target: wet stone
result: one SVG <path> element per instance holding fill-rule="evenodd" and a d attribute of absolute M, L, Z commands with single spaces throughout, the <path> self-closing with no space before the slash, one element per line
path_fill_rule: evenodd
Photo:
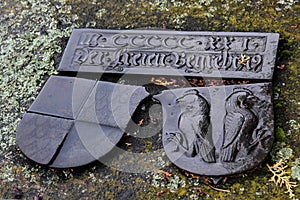
<path fill-rule="evenodd" d="M 271 83 L 260 83 L 256 84 L 208 87 L 176 89 L 164 91 L 160 94 L 153 96 L 161 102 L 165 112 L 163 114 L 164 121 L 163 130 L 163 144 L 167 155 L 174 164 L 183 169 L 200 175 L 217 176 L 238 173 L 253 168 L 262 162 L 271 149 L 274 138 L 273 133 L 273 115 L 271 97 Z"/>
<path fill-rule="evenodd" d="M 155 76 L 189 76 L 213 79 L 224 78 L 265 82 L 272 79 L 279 35 L 274 33 L 200 32 L 138 30 L 119 30 L 75 29 L 70 38 L 58 70 L 62 72 L 83 72 L 87 77 L 83 78 L 62 76 L 51 76 L 19 124 L 17 131 L 17 144 L 26 156 L 38 163 L 58 168 L 78 167 L 106 157 L 121 139 L 123 133 L 140 126 L 147 120 L 157 119 L 155 127 L 152 127 L 154 134 L 163 129 L 162 141 L 166 154 L 174 164 L 183 169 L 196 174 L 211 176 L 219 176 L 239 173 L 252 168 L 262 162 L 271 149 L 274 138 L 273 133 L 273 116 L 271 96 L 271 83 L 201 87 L 194 87 L 168 90 L 167 86 L 156 91 L 150 89 L 146 82 L 145 87 L 92 80 L 86 78 L 98 77 L 103 73 L 110 73 L 111 77 L 120 76 L 126 73 L 135 76 L 140 74 Z M 142 119 L 137 114 L 137 110 L 148 101 L 155 102 Z M 159 104 L 163 107 L 163 120 L 160 116 L 161 108 Z M 139 137 L 148 137 L 141 133 Z"/>
<path fill-rule="evenodd" d="M 275 33 L 233 32 L 199 32 L 177 31 L 139 30 L 112 30 L 90 29 L 74 29 L 70 38 L 59 67 L 57 71 L 90 72 L 94 73 L 135 74 L 163 75 L 190 76 L 253 79 L 261 79 L 268 80 L 272 79 L 279 36 L 279 34 Z"/>

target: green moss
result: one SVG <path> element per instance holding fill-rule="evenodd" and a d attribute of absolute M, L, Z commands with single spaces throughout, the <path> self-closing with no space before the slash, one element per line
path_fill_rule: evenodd
<path fill-rule="evenodd" d="M 283 106 L 283 104 L 279 103 L 278 102 L 275 106 L 275 108 L 282 108 Z"/>
<path fill-rule="evenodd" d="M 277 127 L 275 130 L 275 137 L 278 142 L 282 142 L 286 141 L 286 137 L 284 131 L 281 127 Z"/>
<path fill-rule="evenodd" d="M 133 174 L 116 171 L 96 163 L 93 167 L 88 166 L 83 169 L 67 170 L 54 170 L 38 166 L 28 161 L 17 149 L 15 145 L 15 131 L 21 117 L 35 98 L 48 76 L 54 73 L 72 28 L 77 27 L 108 28 L 114 29 L 131 28 L 162 28 L 162 24 L 166 23 L 168 29 L 185 30 L 280 32 L 280 45 L 276 61 L 277 65 L 285 65 L 284 69 L 275 68 L 274 85 L 276 96 L 275 112 L 276 116 L 275 132 L 277 141 L 285 141 L 285 144 L 274 145 L 273 154 L 277 159 L 281 156 L 288 159 L 288 163 L 297 180 L 298 168 L 292 155 L 300 155 L 299 133 L 300 93 L 299 67 L 300 63 L 300 30 L 299 21 L 300 5 L 294 1 L 279 1 L 268 0 L 264 1 L 240 0 L 227 1 L 221 0 L 201 1 L 153 0 L 121 1 L 117 0 L 105 1 L 63 0 L 27 0 L 17 1 L 5 0 L 0 2 L 0 60 L 1 80 L 0 84 L 1 102 L 0 169 L 0 197 L 9 199 L 14 198 L 12 188 L 18 184 L 23 190 L 25 199 L 32 199 L 39 191 L 43 191 L 45 199 L 119 199 L 123 198 L 138 199 L 175 199 L 179 196 L 183 199 L 200 199 L 199 190 L 206 193 L 203 198 L 214 199 L 283 199 L 287 198 L 284 190 L 276 187 L 268 181 L 270 175 L 264 165 L 242 178 L 231 178 L 230 183 L 216 186 L 232 191 L 229 193 L 216 191 L 212 189 L 199 179 L 186 178 L 184 174 L 174 166 L 163 163 L 166 171 L 172 172 L 173 178 L 165 183 L 161 188 L 162 177 L 157 185 L 151 183 L 156 179 L 154 174 Z M 154 144 L 144 143 L 145 151 L 152 151 Z M 296 196 L 300 196 L 300 187 L 296 187 L 295 192 Z M 163 189 L 161 196 L 156 195 Z M 122 198 L 122 194 L 129 195 Z"/>

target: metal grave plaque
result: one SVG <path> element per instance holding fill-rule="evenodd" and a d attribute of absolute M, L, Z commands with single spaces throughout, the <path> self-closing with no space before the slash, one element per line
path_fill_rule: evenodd
<path fill-rule="evenodd" d="M 163 117 L 156 119 L 162 132 L 162 144 L 167 156 L 176 166 L 193 173 L 210 176 L 220 176 L 240 173 L 260 164 L 271 150 L 274 138 L 274 124 L 272 102 L 272 86 L 271 81 L 273 74 L 279 35 L 274 33 L 234 32 L 203 32 L 156 30 L 121 30 L 75 29 L 72 33 L 58 68 L 58 72 L 78 72 L 78 77 L 70 77 L 77 73 L 66 73 L 50 76 L 37 98 L 24 115 L 17 129 L 16 140 L 19 147 L 26 156 L 35 162 L 52 167 L 64 168 L 81 166 L 102 158 L 116 146 L 134 118 L 145 101 L 153 102 L 162 107 Z M 237 80 L 231 85 L 204 85 L 200 87 L 185 86 L 177 89 L 150 84 L 150 80 L 142 86 L 121 84 L 95 79 L 107 75 L 117 77 L 127 74 L 134 78 L 136 74 L 145 77 L 159 76 L 172 78 L 176 76 L 183 79 L 220 80 L 225 79 L 229 83 L 231 79 Z M 245 80 L 251 80 L 251 84 L 235 84 Z M 83 72 L 87 77 L 83 78 L 79 72 Z M 160 112 L 150 116 L 161 115 Z M 153 91 L 148 89 L 153 85 Z"/>
<path fill-rule="evenodd" d="M 174 75 L 189 76 L 254 79 L 272 79 L 273 72 L 279 35 L 275 33 L 231 32 L 198 32 L 176 31 L 131 30 L 110 30 L 88 29 L 75 29 L 72 33 L 60 64 L 57 71 L 87 72 L 98 73 L 119 73 L 161 75 Z"/>

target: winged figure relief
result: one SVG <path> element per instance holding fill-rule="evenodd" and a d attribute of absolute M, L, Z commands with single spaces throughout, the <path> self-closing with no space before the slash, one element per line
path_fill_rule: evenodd
<path fill-rule="evenodd" d="M 179 117 L 178 126 L 180 133 L 169 133 L 169 139 L 177 144 L 177 151 L 183 151 L 187 157 L 194 157 L 199 155 L 205 162 L 215 162 L 215 148 L 210 142 L 207 138 L 208 128 L 210 123 L 209 116 L 209 105 L 205 99 L 201 96 L 197 90 L 192 89 L 187 91 L 180 97 L 176 101 L 177 104 L 178 102 L 183 110 Z"/>
<path fill-rule="evenodd" d="M 254 129 L 258 126 L 258 119 L 254 112 L 251 109 L 252 106 L 258 98 L 254 96 L 250 90 L 244 89 L 236 89 L 226 100 L 226 114 L 224 120 L 224 135 L 223 144 L 221 150 L 220 159 L 225 162 L 233 162 L 237 159 L 241 159 L 248 154 L 247 152 Z"/>

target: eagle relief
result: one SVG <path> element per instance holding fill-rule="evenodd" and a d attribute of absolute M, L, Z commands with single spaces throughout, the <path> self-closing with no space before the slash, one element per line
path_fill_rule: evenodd
<path fill-rule="evenodd" d="M 195 157 L 197 156 L 204 161 L 210 163 L 215 161 L 215 149 L 214 147 L 207 138 L 208 128 L 210 123 L 209 114 L 209 105 L 205 99 L 201 96 L 197 90 L 192 89 L 186 91 L 183 96 L 176 99 L 176 103 L 180 105 L 183 109 L 183 111 L 179 117 L 178 125 L 179 133 L 168 133 L 169 136 L 168 141 L 175 143 L 176 147 L 175 151 L 179 151 L 183 152 L 186 156 L 191 157 Z"/>
<path fill-rule="evenodd" d="M 274 137 L 273 134 L 273 117 L 271 97 L 271 83 L 246 84 L 242 87 L 235 85 L 190 88 L 167 90 L 153 97 L 160 101 L 164 109 L 163 144 L 167 155 L 172 162 L 179 167 L 190 172 L 199 174 L 216 176 L 236 173 L 250 169 L 261 162 L 264 159 L 271 149 Z"/>
<path fill-rule="evenodd" d="M 224 120 L 224 139 L 223 144 L 221 148 L 221 160 L 225 162 L 233 162 L 238 159 L 244 159 L 248 152 L 247 152 L 250 145 L 249 141 L 251 141 L 251 136 L 254 130 L 258 124 L 258 118 L 252 109 L 253 104 L 258 101 L 257 97 L 253 95 L 251 91 L 243 88 L 242 89 L 233 90 L 235 91 L 226 99 L 226 114 Z"/>

